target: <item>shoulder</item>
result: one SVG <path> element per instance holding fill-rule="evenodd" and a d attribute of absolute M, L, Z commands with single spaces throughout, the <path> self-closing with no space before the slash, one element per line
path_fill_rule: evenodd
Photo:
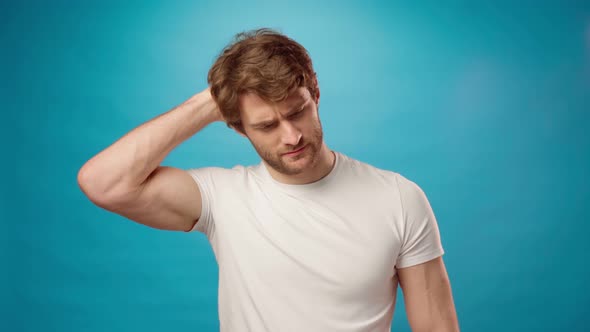
<path fill-rule="evenodd" d="M 339 152 L 339 157 L 342 165 L 341 166 L 344 171 L 351 176 L 358 177 L 364 181 L 368 181 L 373 184 L 377 183 L 381 183 L 387 186 L 393 186 L 397 189 L 398 185 L 397 180 L 401 175 L 395 171 L 381 168 L 360 160 L 353 158 Z"/>
<path fill-rule="evenodd" d="M 403 211 L 406 216 L 410 216 L 421 217 L 428 214 L 432 214 L 432 209 L 428 198 L 423 189 L 415 182 L 399 174 L 397 174 L 396 178 Z"/>
<path fill-rule="evenodd" d="M 219 187 L 227 187 L 228 185 L 235 186 L 255 178 L 259 177 L 259 166 L 252 166 L 236 165 L 230 168 L 224 167 L 207 167 L 186 169 L 186 171 L 198 184 L 203 185 Z"/>
<path fill-rule="evenodd" d="M 244 173 L 247 167 L 240 165 L 236 165 L 231 168 L 211 166 L 207 167 L 194 168 L 190 168 L 185 171 L 194 176 L 210 176 L 229 177 L 238 175 Z"/>
<path fill-rule="evenodd" d="M 338 154 L 342 163 L 342 169 L 347 176 L 351 176 L 371 186 L 376 189 L 381 188 L 398 193 L 403 200 L 412 201 L 418 199 L 423 199 L 424 193 L 420 186 L 415 182 L 407 177 L 396 171 L 382 168 L 373 165 L 366 162 L 355 159 L 341 153 Z"/>

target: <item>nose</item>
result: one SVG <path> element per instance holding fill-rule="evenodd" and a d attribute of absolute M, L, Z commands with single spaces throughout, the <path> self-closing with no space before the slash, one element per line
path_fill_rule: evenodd
<path fill-rule="evenodd" d="M 282 143 L 288 145 L 297 146 L 302 136 L 301 132 L 298 128 L 288 121 L 284 121 L 281 125 L 281 137 Z"/>

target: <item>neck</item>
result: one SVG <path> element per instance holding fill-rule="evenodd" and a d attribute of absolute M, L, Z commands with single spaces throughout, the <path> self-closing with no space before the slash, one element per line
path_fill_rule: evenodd
<path fill-rule="evenodd" d="M 290 175 L 283 174 L 278 172 L 264 162 L 265 165 L 271 176 L 277 181 L 286 184 L 290 184 L 299 185 L 312 183 L 318 181 L 323 178 L 331 172 L 335 164 L 335 154 L 323 143 L 320 150 L 317 162 L 310 168 L 298 174 Z"/>

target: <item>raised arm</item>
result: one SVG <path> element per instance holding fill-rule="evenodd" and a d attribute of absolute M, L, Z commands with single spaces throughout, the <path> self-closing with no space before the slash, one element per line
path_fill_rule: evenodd
<path fill-rule="evenodd" d="M 174 148 L 209 124 L 223 119 L 207 88 L 193 96 L 175 108 L 137 127 L 85 163 L 78 173 L 78 182 L 82 190 L 93 203 L 105 209 L 116 213 L 142 224 L 159 229 L 188 231 L 195 223 L 201 215 L 201 198 L 198 186 L 188 173 L 181 169 L 160 166 L 161 162 Z"/>

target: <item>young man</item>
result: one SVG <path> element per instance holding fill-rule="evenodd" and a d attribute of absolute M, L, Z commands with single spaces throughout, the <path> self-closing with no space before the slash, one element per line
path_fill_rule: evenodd
<path fill-rule="evenodd" d="M 138 127 L 88 161 L 79 172 L 78 181 L 85 194 L 97 205 L 148 226 L 160 229 L 204 232 L 211 243 L 219 266 L 219 316 L 221 331 L 390 331 L 398 283 L 402 286 L 408 318 L 413 331 L 459 331 L 449 280 L 442 258 L 443 250 L 435 217 L 425 195 L 416 184 L 397 173 L 379 169 L 329 149 L 324 141 L 318 112 L 320 91 L 310 58 L 302 45 L 268 28 L 240 34 L 221 54 L 208 74 L 209 88 L 195 95 L 178 107 Z M 222 121 L 251 142 L 262 159 L 259 165 L 228 169 L 213 167 L 185 170 L 159 165 L 167 154 L 182 142 L 214 121 Z"/>

